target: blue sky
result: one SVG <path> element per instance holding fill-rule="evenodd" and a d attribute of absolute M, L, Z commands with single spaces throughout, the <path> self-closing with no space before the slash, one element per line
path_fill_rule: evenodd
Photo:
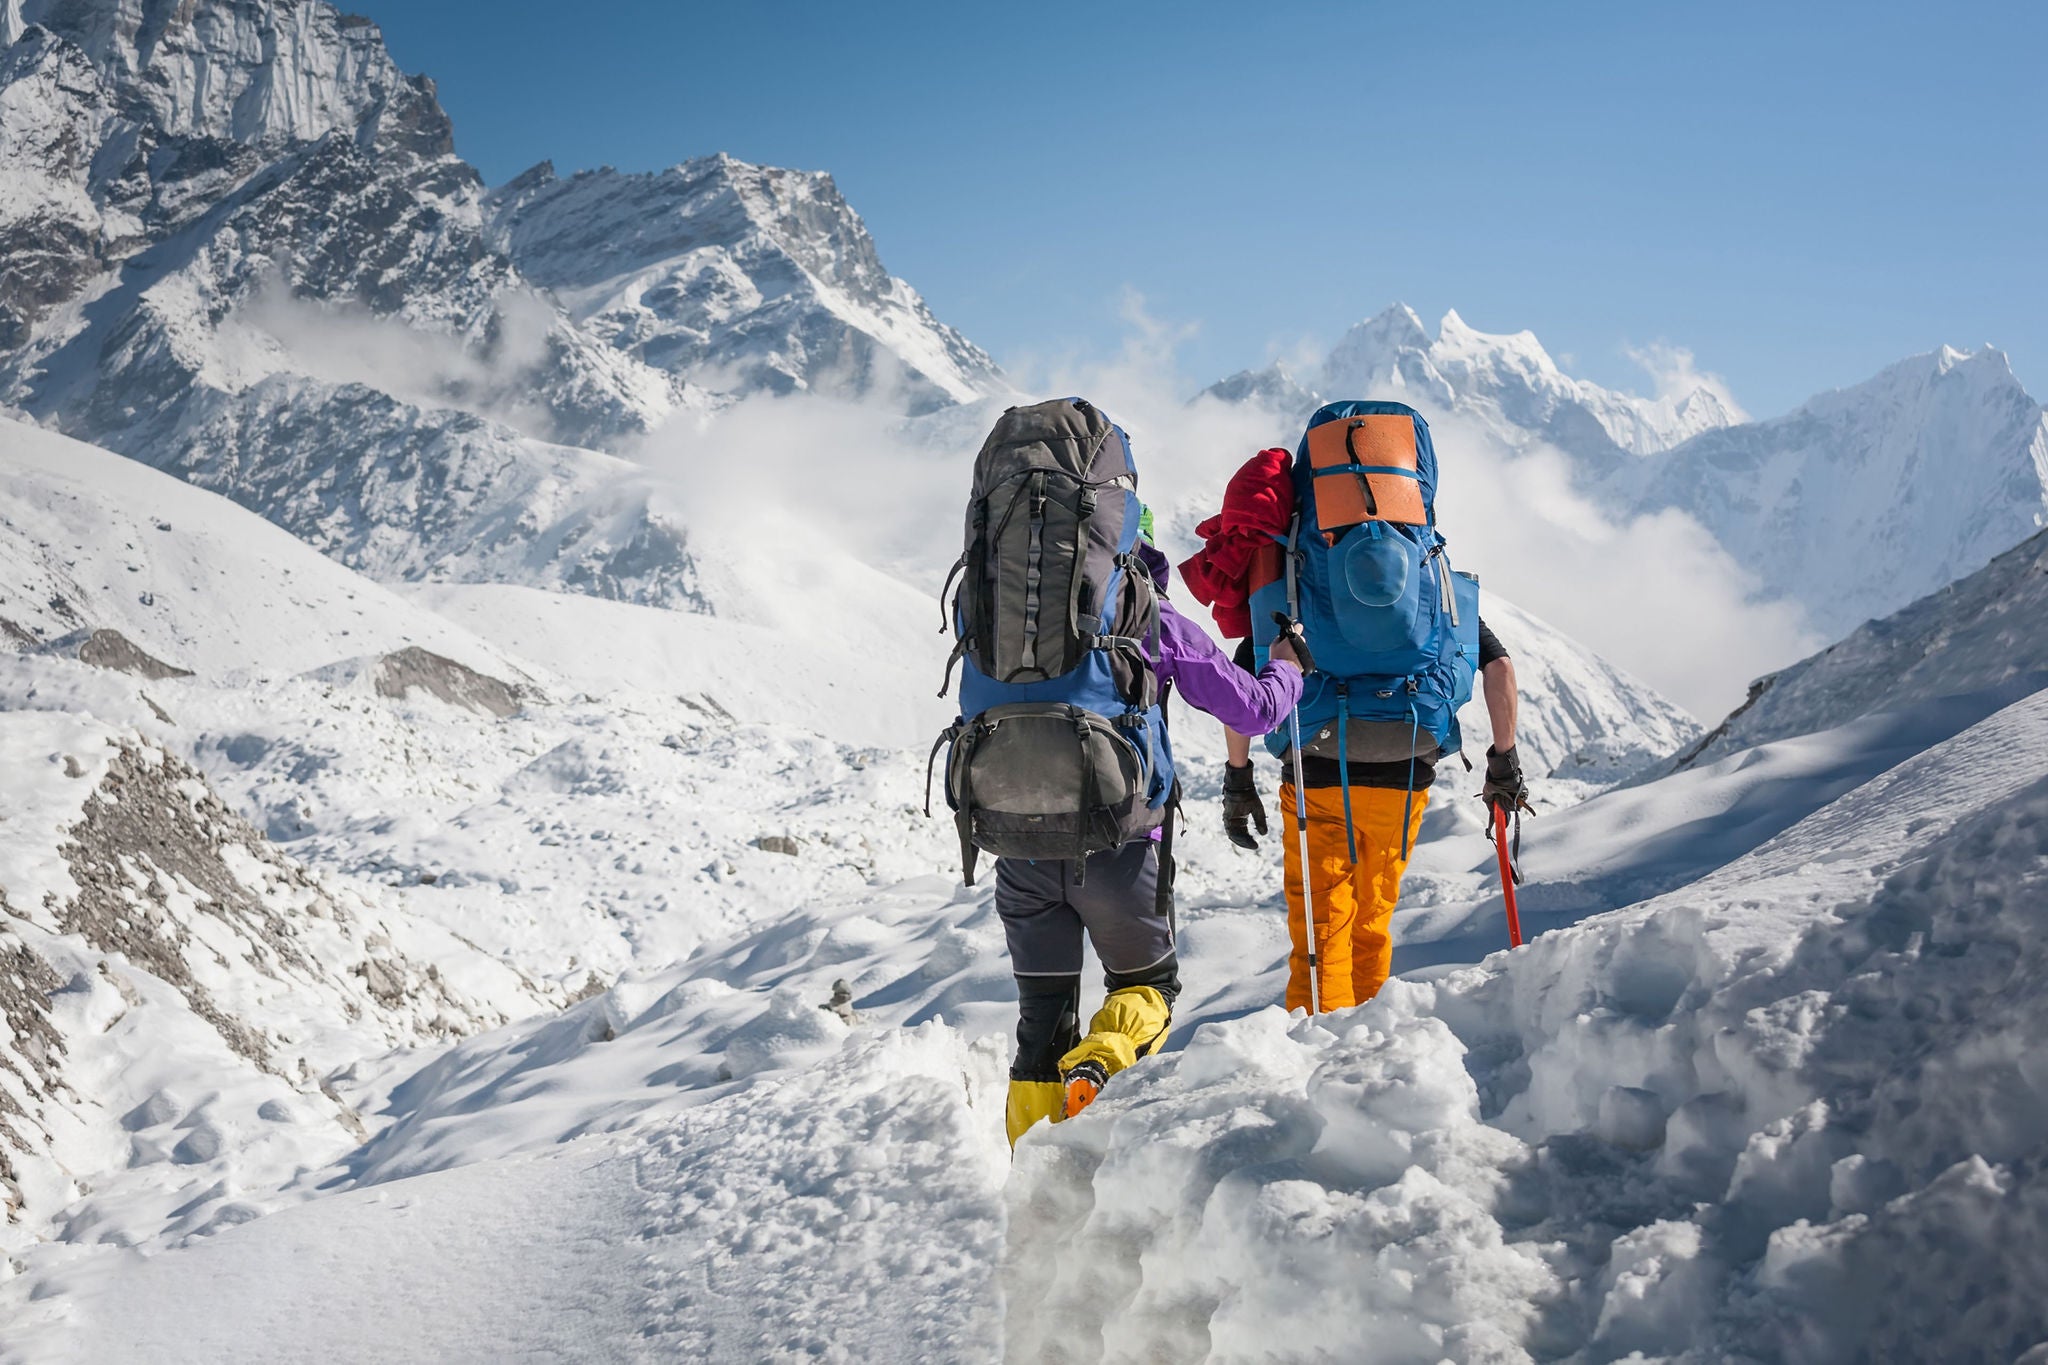
<path fill-rule="evenodd" d="M 1154 318 L 1195 329 L 1178 362 L 1199 381 L 1335 336 L 1397 298 L 1433 321 L 1451 306 L 1482 331 L 1532 330 L 1576 372 L 1609 384 L 1648 388 L 1626 351 L 1658 341 L 1688 348 L 1760 416 L 1934 346 L 1999 344 L 2038 398 L 2048 381 L 2048 4 L 1900 5 L 1161 4 L 991 6 L 923 3 L 544 4 L 534 0 L 397 0 L 371 7 L 401 65 L 436 77 L 461 150 L 496 184 L 539 160 L 648 170 L 721 149 L 746 160 L 830 171 L 875 235 L 885 263 L 998 360 L 1106 355 L 1122 341 L 1121 295 L 1135 289 Z"/>

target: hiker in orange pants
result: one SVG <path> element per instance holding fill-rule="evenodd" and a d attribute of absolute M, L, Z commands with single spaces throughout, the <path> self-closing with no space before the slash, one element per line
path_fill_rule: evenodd
<path fill-rule="evenodd" d="M 1308 841 L 1321 1007 L 1326 1010 L 1348 1007 L 1372 999 L 1390 975 L 1393 944 L 1389 928 L 1407 861 L 1403 845 L 1412 851 L 1430 795 L 1427 790 L 1415 792 L 1405 841 L 1402 830 L 1404 807 L 1410 807 L 1408 791 L 1354 786 L 1351 803 L 1358 850 L 1358 863 L 1351 864 L 1340 787 L 1308 788 Z M 1285 1007 L 1307 1009 L 1310 1005 L 1306 927 L 1297 908 L 1288 915 L 1291 950 Z M 1285 895 L 1290 908 L 1301 905 L 1301 872 L 1294 789 L 1290 780 L 1280 788 L 1285 856 Z"/>
<path fill-rule="evenodd" d="M 1406 758 L 1381 754 L 1344 763 L 1310 752 L 1302 759 L 1307 791 L 1309 871 L 1315 925 L 1320 1006 L 1325 1011 L 1364 1003 L 1376 995 L 1390 975 L 1393 945 L 1390 924 L 1409 856 L 1417 842 L 1440 755 L 1434 747 Z M 1514 745 L 1518 711 L 1518 690 L 1511 656 L 1483 621 L 1480 625 L 1480 683 L 1494 744 L 1487 751 L 1487 788 L 1526 793 Z M 1294 787 L 1289 779 L 1280 788 L 1285 856 L 1285 892 L 1291 948 L 1286 1008 L 1311 1008 Z M 1257 849 L 1251 830 L 1267 834 L 1267 818 L 1250 762 L 1250 740 L 1229 730 L 1223 787 L 1226 834 L 1242 848 Z M 1408 726 L 1391 727 L 1392 740 L 1406 742 Z M 1351 821 L 1347 828 L 1344 806 L 1346 780 L 1350 787 Z M 1250 666 L 1249 642 L 1237 655 L 1240 666 Z M 1352 728 L 1370 740 L 1374 731 L 1356 723 Z"/>

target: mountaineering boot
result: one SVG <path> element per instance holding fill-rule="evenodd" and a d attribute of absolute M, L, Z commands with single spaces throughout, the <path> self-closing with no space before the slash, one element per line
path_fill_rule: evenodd
<path fill-rule="evenodd" d="M 1064 1118 L 1073 1118 L 1094 1101 L 1108 1079 L 1106 1070 L 1099 1061 L 1085 1060 L 1066 1073 L 1064 1097 Z"/>
<path fill-rule="evenodd" d="M 1139 1057 L 1150 1055 L 1164 1042 L 1171 1016 L 1170 1000 L 1154 986 L 1131 986 L 1112 991 L 1090 1022 L 1090 1032 L 1060 1059 L 1060 1071 L 1065 1080 L 1065 1117 L 1071 1118 L 1093 1102 L 1109 1077 L 1132 1065 Z"/>
<path fill-rule="evenodd" d="M 1065 1116 L 1063 1109 L 1064 1098 L 1061 1083 L 1056 1081 L 1033 1081 L 1012 1079 L 1009 1084 L 1006 1112 L 1006 1128 L 1010 1143 L 1013 1148 L 1024 1133 L 1041 1120 L 1056 1121 Z"/>

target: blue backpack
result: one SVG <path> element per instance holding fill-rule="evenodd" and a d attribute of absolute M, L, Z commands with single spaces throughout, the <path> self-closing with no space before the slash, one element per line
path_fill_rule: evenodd
<path fill-rule="evenodd" d="M 1160 612 L 1156 586 L 1137 550 L 1143 511 L 1129 442 L 1122 429 L 1086 400 L 1067 399 L 1011 408 L 998 420 L 976 459 L 962 553 L 946 583 L 960 582 L 948 613 L 957 641 L 949 667 L 961 665 L 960 719 L 938 737 L 931 758 L 949 746 L 944 789 L 960 835 L 964 881 L 972 885 L 977 852 L 1015 858 L 1073 860 L 1078 883 L 1088 855 L 1120 846 L 1165 825 L 1162 856 L 1169 856 L 1175 769 L 1166 731 L 1163 691 L 1152 662 L 1159 655 Z"/>
<path fill-rule="evenodd" d="M 1457 710 L 1472 697 L 1478 651 L 1478 579 L 1452 570 L 1433 516 L 1438 467 L 1427 423 L 1414 409 L 1397 402 L 1345 401 L 1325 405 L 1312 416 L 1292 464 L 1297 511 L 1286 541 L 1285 573 L 1253 592 L 1251 603 L 1255 643 L 1268 639 L 1275 612 L 1301 622 L 1317 668 L 1307 676 L 1299 713 L 1303 754 L 1357 762 L 1409 761 L 1462 750 Z M 1289 736 L 1282 730 L 1266 737 L 1270 751 L 1284 756 Z M 1348 766 L 1343 784 L 1346 825 L 1351 825 Z"/>

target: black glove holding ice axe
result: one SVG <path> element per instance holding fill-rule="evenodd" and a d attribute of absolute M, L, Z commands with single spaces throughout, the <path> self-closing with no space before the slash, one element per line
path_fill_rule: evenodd
<path fill-rule="evenodd" d="M 1481 795 L 1491 809 L 1497 809 L 1511 816 L 1534 809 L 1528 799 L 1529 791 L 1521 770 L 1516 745 L 1499 752 L 1490 745 L 1486 752 L 1487 764 L 1485 781 Z"/>

